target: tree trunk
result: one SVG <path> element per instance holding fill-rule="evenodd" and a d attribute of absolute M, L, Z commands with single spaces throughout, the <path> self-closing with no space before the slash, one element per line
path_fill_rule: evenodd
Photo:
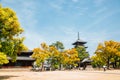
<path fill-rule="evenodd" d="M 59 70 L 62 70 L 62 64 L 60 62 L 59 66 Z"/>
<path fill-rule="evenodd" d="M 42 66 L 41 71 L 44 71 L 44 62 L 42 62 Z"/>
<path fill-rule="evenodd" d="M 115 59 L 115 63 L 114 64 L 116 69 L 117 67 L 117 61 Z"/>
<path fill-rule="evenodd" d="M 112 63 L 113 67 L 114 69 L 115 67 L 115 63 Z"/>
<path fill-rule="evenodd" d="M 78 65 L 79 65 L 78 69 L 79 67 L 79 71 L 80 69 L 81 71 L 80 66 L 81 68 L 80 61 Z"/>
<path fill-rule="evenodd" d="M 109 65 L 110 59 L 111 58 L 108 58 L 107 63 L 107 69 L 109 69 L 110 63 Z"/>

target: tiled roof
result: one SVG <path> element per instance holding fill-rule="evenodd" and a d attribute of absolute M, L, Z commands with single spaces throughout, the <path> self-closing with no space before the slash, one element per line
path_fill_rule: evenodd
<path fill-rule="evenodd" d="M 18 56 L 16 60 L 36 60 L 32 58 L 30 57 L 29 57 L 19 56 L 21 57 Z M 8 57 L 7 57 L 10 61 L 12 58 Z"/>

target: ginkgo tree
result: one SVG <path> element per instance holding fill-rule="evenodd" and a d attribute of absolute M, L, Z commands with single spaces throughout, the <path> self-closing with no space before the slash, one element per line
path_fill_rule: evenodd
<path fill-rule="evenodd" d="M 93 67 L 94 68 L 98 67 L 99 69 L 104 65 L 106 64 L 104 60 L 102 60 L 102 58 L 98 55 L 94 54 L 91 58 L 91 60 L 93 60 L 91 63 Z"/>
<path fill-rule="evenodd" d="M 56 41 L 55 43 L 53 43 L 50 45 L 50 49 L 53 49 L 51 50 L 53 52 L 52 54 L 54 53 L 54 58 L 52 57 L 52 58 L 50 58 L 50 60 L 56 60 L 54 62 L 57 63 L 53 66 L 60 69 L 61 70 L 63 65 L 62 65 L 62 62 L 63 62 L 63 57 L 62 57 L 62 54 L 64 50 L 64 46 L 63 43 L 59 41 Z M 52 50 L 53 50 L 53 51 Z M 55 55 L 56 54 L 56 55 Z"/>
<path fill-rule="evenodd" d="M 50 56 L 49 54 L 49 59 L 48 59 L 51 65 L 51 69 L 56 70 L 54 69 L 59 69 L 61 61 L 61 57 L 60 53 L 61 55 L 60 51 L 57 50 L 59 49 L 55 48 L 57 47 L 51 46 L 49 48 Z"/>
<path fill-rule="evenodd" d="M 5 8 L 1 6 L 0 7 L 0 47 L 1 45 L 0 49 L 0 53 L 1 52 L 6 55 L 12 58 L 12 61 L 15 61 L 18 53 L 23 50 L 27 50 L 27 47 L 23 44 L 24 38 L 19 36 L 24 31 L 22 27 L 21 27 L 15 12 L 11 9 L 9 8 Z"/>
<path fill-rule="evenodd" d="M 57 47 L 52 46 L 48 46 L 47 44 L 43 42 L 42 44 L 41 42 L 41 47 L 37 48 L 36 48 L 32 51 L 35 53 L 32 54 L 32 58 L 36 59 L 36 65 L 38 66 L 42 66 L 42 70 L 45 70 L 43 69 L 44 67 L 43 66 L 45 61 L 46 61 L 52 66 L 50 66 L 52 70 L 58 69 L 59 68 L 60 60 L 61 60 L 60 57 L 60 52 L 55 48 Z"/>
<path fill-rule="evenodd" d="M 41 47 L 37 48 L 36 47 L 33 51 L 32 58 L 37 59 L 35 60 L 36 64 L 36 65 L 41 66 L 42 66 L 42 70 L 45 70 L 43 69 L 44 67 L 43 66 L 45 61 L 47 61 L 50 66 L 51 70 L 60 69 L 61 71 L 60 66 L 60 65 L 64 65 L 62 66 L 65 67 L 66 70 L 68 66 L 69 68 L 70 66 L 73 67 L 77 66 L 78 61 L 80 61 L 80 59 L 78 57 L 78 53 L 76 49 L 75 48 L 63 51 L 62 52 L 58 50 L 55 46 L 51 45 L 49 46 L 45 43 L 41 43 Z"/>
<path fill-rule="evenodd" d="M 75 48 L 71 48 L 73 49 L 65 50 L 63 53 L 63 57 L 64 61 L 62 62 L 65 67 L 67 67 L 71 68 L 79 65 L 77 64 L 80 60 L 79 56 L 78 58 L 78 53 L 76 49 Z"/>
<path fill-rule="evenodd" d="M 120 42 L 112 41 L 113 40 L 109 41 L 105 41 L 104 44 L 100 43 L 97 48 L 95 52 L 95 53 L 97 57 L 98 58 L 99 58 L 103 61 L 101 62 L 105 62 L 104 66 L 105 65 L 107 65 L 108 70 L 111 62 L 112 63 L 116 64 L 117 60 L 120 58 Z M 94 62 L 96 59 L 97 58 L 93 58 Z M 98 60 L 99 60 L 100 59 L 98 59 Z"/>
<path fill-rule="evenodd" d="M 34 48 L 32 56 L 32 58 L 36 59 L 35 64 L 36 65 L 39 67 L 41 66 L 41 69 L 44 70 L 44 67 L 43 66 L 45 61 L 49 56 L 48 45 L 47 47 L 46 43 L 41 43 L 41 47 L 37 48 Z"/>
<path fill-rule="evenodd" d="M 0 66 L 4 64 L 7 64 L 9 61 L 8 62 L 7 57 L 4 53 L 0 52 Z"/>

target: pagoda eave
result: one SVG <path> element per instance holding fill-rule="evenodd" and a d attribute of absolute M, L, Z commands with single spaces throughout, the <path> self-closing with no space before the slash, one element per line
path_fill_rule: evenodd
<path fill-rule="evenodd" d="M 86 44 L 88 42 L 76 42 L 71 45 L 75 45 L 79 43 L 80 44 Z"/>

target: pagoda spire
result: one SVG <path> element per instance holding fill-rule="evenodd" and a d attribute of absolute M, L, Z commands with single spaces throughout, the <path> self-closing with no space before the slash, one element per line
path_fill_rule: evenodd
<path fill-rule="evenodd" d="M 84 48 L 84 44 L 88 43 L 87 42 L 80 39 L 79 34 L 79 33 L 78 31 L 77 37 L 78 37 L 77 41 L 72 44 L 76 46 L 75 47 L 79 46 L 83 46 Z"/>
<path fill-rule="evenodd" d="M 79 31 L 78 34 L 78 41 L 80 39 L 79 36 Z"/>

